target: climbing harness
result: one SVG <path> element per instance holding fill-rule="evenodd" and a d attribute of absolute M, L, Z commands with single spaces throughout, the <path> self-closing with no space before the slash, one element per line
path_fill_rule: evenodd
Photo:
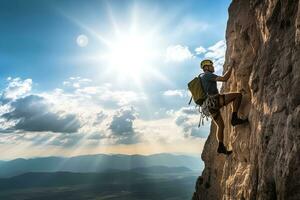
<path fill-rule="evenodd" d="M 211 112 L 213 111 L 217 112 L 219 110 L 218 103 L 218 94 L 216 95 L 207 95 L 207 97 L 201 106 L 199 106 L 200 119 L 199 122 L 198 126 L 199 128 L 201 124 L 204 125 L 204 120 L 205 118 L 207 122 L 208 120 L 208 118 L 211 117 Z"/>

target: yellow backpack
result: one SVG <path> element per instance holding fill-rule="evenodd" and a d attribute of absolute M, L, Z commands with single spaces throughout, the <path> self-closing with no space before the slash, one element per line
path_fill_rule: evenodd
<path fill-rule="evenodd" d="M 192 99 L 193 99 L 196 104 L 200 106 L 202 105 L 207 96 L 202 84 L 201 77 L 200 78 L 201 73 L 199 76 L 194 78 L 193 80 L 188 83 L 188 88 L 192 95 L 191 100 L 190 98 L 189 104 L 191 103 Z"/>

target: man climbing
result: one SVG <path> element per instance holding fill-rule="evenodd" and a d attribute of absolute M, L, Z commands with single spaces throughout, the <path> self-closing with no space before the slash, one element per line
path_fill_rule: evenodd
<path fill-rule="evenodd" d="M 217 133 L 217 138 L 219 142 L 217 152 L 229 155 L 233 152 L 228 150 L 227 150 L 223 143 L 224 139 L 224 123 L 220 112 L 220 108 L 226 105 L 233 101 L 233 111 L 231 121 L 232 126 L 235 126 L 239 124 L 242 124 L 248 121 L 247 119 L 240 119 L 237 114 L 242 98 L 242 93 L 231 93 L 219 94 L 217 87 L 217 81 L 226 82 L 229 78 L 231 74 L 232 70 L 232 65 L 228 70 L 223 76 L 219 76 L 214 74 L 214 70 L 213 61 L 206 59 L 201 62 L 201 67 L 204 73 L 200 75 L 203 88 L 207 95 L 207 97 L 202 106 L 203 110 L 207 109 L 208 113 L 209 112 L 218 128 Z"/>

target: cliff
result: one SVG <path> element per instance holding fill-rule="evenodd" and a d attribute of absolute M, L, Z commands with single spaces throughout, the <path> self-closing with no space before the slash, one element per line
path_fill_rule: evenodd
<path fill-rule="evenodd" d="M 233 73 L 227 83 L 223 84 L 222 92 L 234 92 L 239 91 L 243 93 L 243 98 L 239 116 L 248 116 L 250 123 L 234 127 L 230 127 L 231 106 L 221 109 L 225 124 L 225 144 L 233 149 L 234 153 L 228 157 L 216 154 L 217 144 L 215 126 L 212 122 L 210 135 L 207 140 L 201 157 L 205 163 L 205 168 L 196 184 L 196 189 L 193 200 L 244 200 L 248 199 L 271 200 L 277 199 L 300 200 L 300 59 L 300 0 L 233 0 L 229 8 L 229 19 L 227 24 L 226 37 L 227 48 L 224 72 L 234 59 L 235 67 Z"/>

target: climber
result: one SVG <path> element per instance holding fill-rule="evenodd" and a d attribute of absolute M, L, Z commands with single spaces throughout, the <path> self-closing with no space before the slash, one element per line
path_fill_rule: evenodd
<path fill-rule="evenodd" d="M 218 153 L 222 153 L 228 155 L 232 154 L 232 151 L 227 150 L 223 143 L 224 139 L 224 123 L 220 112 L 220 108 L 226 105 L 233 101 L 233 111 L 231 121 L 232 126 L 237 126 L 235 125 L 246 123 L 249 119 L 240 119 L 237 114 L 242 98 L 242 93 L 231 93 L 219 94 L 216 81 L 225 82 L 229 79 L 232 71 L 232 66 L 230 66 L 227 72 L 223 76 L 219 76 L 214 74 L 214 69 L 213 62 L 207 59 L 202 61 L 200 65 L 204 73 L 200 75 L 203 88 L 207 95 L 206 99 L 201 107 L 205 110 L 206 109 L 213 119 L 218 128 L 217 134 L 217 138 L 219 143 L 217 151 Z"/>

